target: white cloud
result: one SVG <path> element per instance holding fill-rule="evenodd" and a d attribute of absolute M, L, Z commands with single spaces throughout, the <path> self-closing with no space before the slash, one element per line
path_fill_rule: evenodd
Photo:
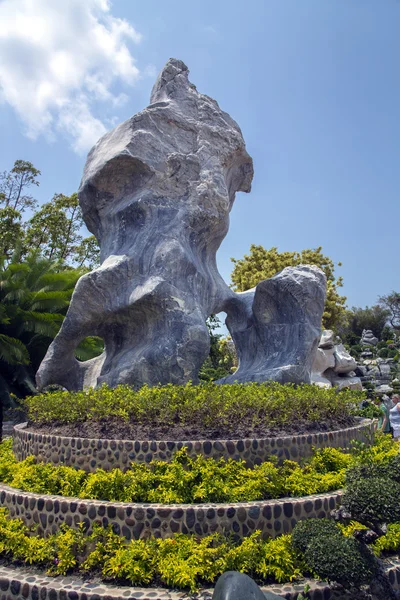
<path fill-rule="evenodd" d="M 130 86 L 139 78 L 139 71 L 127 45 L 128 42 L 139 43 L 142 37 L 127 21 L 110 15 L 110 0 L 0 0 L 0 102 L 6 102 L 12 106 L 24 124 L 26 134 L 35 140 L 41 134 L 52 140 L 57 133 L 62 133 L 69 141 L 76 152 L 82 153 L 88 150 L 106 130 L 104 123 L 95 113 L 97 102 L 107 102 L 108 106 L 117 107 L 127 100 L 126 94 L 114 92 L 115 83 L 122 80 Z"/>

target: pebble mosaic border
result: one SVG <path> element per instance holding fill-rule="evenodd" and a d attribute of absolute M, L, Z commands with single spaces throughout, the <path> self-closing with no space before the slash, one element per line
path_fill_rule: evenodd
<path fill-rule="evenodd" d="M 160 588 L 121 587 L 100 582 L 84 581 L 78 577 L 63 577 L 51 578 L 41 574 L 34 573 L 26 568 L 2 567 L 0 569 L 0 600 L 68 600 L 187 600 L 195 598 L 199 600 L 211 600 L 213 589 L 204 589 L 194 595 Z M 305 580 L 300 584 L 290 585 L 290 584 L 267 586 L 261 588 L 264 592 L 270 591 L 282 596 L 286 600 L 295 600 L 306 584 L 311 585 L 307 596 L 312 600 L 345 600 L 349 596 L 341 590 L 332 589 L 326 582 L 317 582 L 313 580 Z M 387 571 L 394 589 L 400 589 L 400 561 L 394 561 Z"/>
<path fill-rule="evenodd" d="M 357 426 L 329 432 L 260 439 L 177 441 L 143 441 L 113 440 L 67 437 L 43 434 L 28 430 L 25 423 L 14 426 L 14 452 L 19 461 L 30 455 L 37 456 L 42 462 L 74 466 L 89 472 L 93 472 L 100 467 L 108 471 L 117 467 L 125 471 L 131 462 L 149 462 L 153 459 L 170 460 L 174 453 L 185 446 L 192 457 L 199 454 L 217 459 L 244 459 L 249 467 L 260 464 L 273 454 L 281 462 L 288 459 L 297 461 L 312 455 L 314 448 L 335 447 L 348 448 L 353 439 L 367 443 L 371 441 L 371 433 L 374 428 L 374 422 L 364 418 Z"/>
<path fill-rule="evenodd" d="M 343 491 L 295 498 L 289 498 L 243 503 L 219 504 L 177 504 L 173 505 L 136 503 L 122 503 L 79 499 L 60 496 L 41 495 L 25 492 L 0 484 L 0 505 L 8 509 L 12 518 L 19 517 L 29 526 L 37 525 L 39 534 L 44 535 L 57 532 L 62 522 L 74 528 L 83 521 L 88 531 L 92 530 L 93 523 L 98 523 L 106 527 L 111 524 L 115 532 L 129 540 L 152 536 L 165 538 L 177 533 L 192 534 L 202 537 L 215 532 L 229 532 L 241 539 L 259 529 L 265 538 L 291 532 L 297 522 L 302 519 L 313 517 L 326 517 L 341 501 Z"/>

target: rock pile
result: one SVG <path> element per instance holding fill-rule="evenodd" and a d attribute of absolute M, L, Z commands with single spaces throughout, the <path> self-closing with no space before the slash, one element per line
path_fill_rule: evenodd
<path fill-rule="evenodd" d="M 322 334 L 317 352 L 312 368 L 312 373 L 311 378 L 312 382 L 321 387 L 328 387 L 336 386 L 340 389 L 345 387 L 353 389 L 362 389 L 362 384 L 360 378 L 355 371 L 357 364 L 356 360 L 350 355 L 342 344 L 335 343 L 335 336 L 331 330 L 325 330 Z"/>
<path fill-rule="evenodd" d="M 362 333 L 362 335 L 360 343 L 362 346 L 371 346 L 375 347 L 378 343 L 379 341 L 377 337 L 375 337 L 372 331 L 364 329 Z"/>

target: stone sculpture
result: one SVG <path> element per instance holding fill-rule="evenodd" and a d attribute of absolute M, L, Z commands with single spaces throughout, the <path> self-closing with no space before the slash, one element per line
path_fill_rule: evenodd
<path fill-rule="evenodd" d="M 360 344 L 364 346 L 375 346 L 377 345 L 379 341 L 377 337 L 375 336 L 371 330 L 368 330 L 364 329 L 362 333 Z"/>
<path fill-rule="evenodd" d="M 325 291 L 325 276 L 316 266 L 288 269 L 249 292 L 237 295 L 226 285 L 217 270 L 216 253 L 228 230 L 229 216 L 237 191 L 250 192 L 253 166 L 238 125 L 213 99 L 199 93 L 189 81 L 187 67 L 180 60 L 170 59 L 156 80 L 148 107 L 103 136 L 89 153 L 79 191 L 79 199 L 85 222 L 98 239 L 101 250 L 101 266 L 80 279 L 74 292 L 68 313 L 59 333 L 51 345 L 37 375 L 38 388 L 57 383 L 71 390 L 108 383 L 111 387 L 121 383 L 133 385 L 196 382 L 199 369 L 209 351 L 209 336 L 205 321 L 209 315 L 225 311 L 240 361 L 237 377 L 242 381 L 273 379 L 281 381 L 310 381 L 311 365 L 318 344 Z M 85 362 L 76 361 L 74 351 L 79 342 L 89 334 L 104 338 L 105 350 L 101 356 Z"/>
<path fill-rule="evenodd" d="M 320 326 L 325 297 L 325 277 L 322 271 L 314 266 L 301 266 L 297 267 L 287 267 L 281 272 L 269 279 L 261 282 L 253 289 L 246 292 L 235 294 L 228 306 L 226 323 L 235 345 L 239 361 L 239 366 L 236 372 L 220 381 L 226 383 L 253 381 L 261 382 L 270 379 L 283 383 L 290 382 L 297 383 L 310 382 L 311 369 L 320 338 Z"/>
<path fill-rule="evenodd" d="M 354 371 L 357 369 L 357 362 L 348 352 L 342 344 L 335 344 L 335 336 L 331 330 L 327 330 L 322 332 L 318 349 L 313 362 L 312 369 L 311 381 L 321 387 L 329 388 L 334 386 L 340 389 L 344 387 L 361 390 L 362 384 L 360 379 Z"/>

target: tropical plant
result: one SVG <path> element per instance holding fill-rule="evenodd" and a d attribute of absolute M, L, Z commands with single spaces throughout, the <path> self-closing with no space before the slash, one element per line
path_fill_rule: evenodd
<path fill-rule="evenodd" d="M 36 253 L 29 254 L 22 263 L 16 253 L 7 264 L 5 258 L 0 259 L 0 362 L 3 384 L 6 393 L 14 392 L 19 396 L 35 392 L 34 375 L 51 341 L 57 333 L 67 309 L 76 282 L 80 275 L 80 271 L 72 270 L 58 271 L 58 265 Z"/>
<path fill-rule="evenodd" d="M 50 343 L 57 333 L 66 313 L 75 284 L 82 271 L 71 269 L 60 269 L 59 263 L 43 258 L 37 251 L 30 253 L 22 262 L 17 252 L 8 261 L 3 257 L 0 262 L 0 392 L 3 402 L 10 405 L 10 393 L 22 398 L 27 394 L 36 393 L 34 377 Z M 101 348 L 92 348 L 94 340 L 89 340 L 78 352 L 79 358 L 89 358 L 101 352 Z"/>

